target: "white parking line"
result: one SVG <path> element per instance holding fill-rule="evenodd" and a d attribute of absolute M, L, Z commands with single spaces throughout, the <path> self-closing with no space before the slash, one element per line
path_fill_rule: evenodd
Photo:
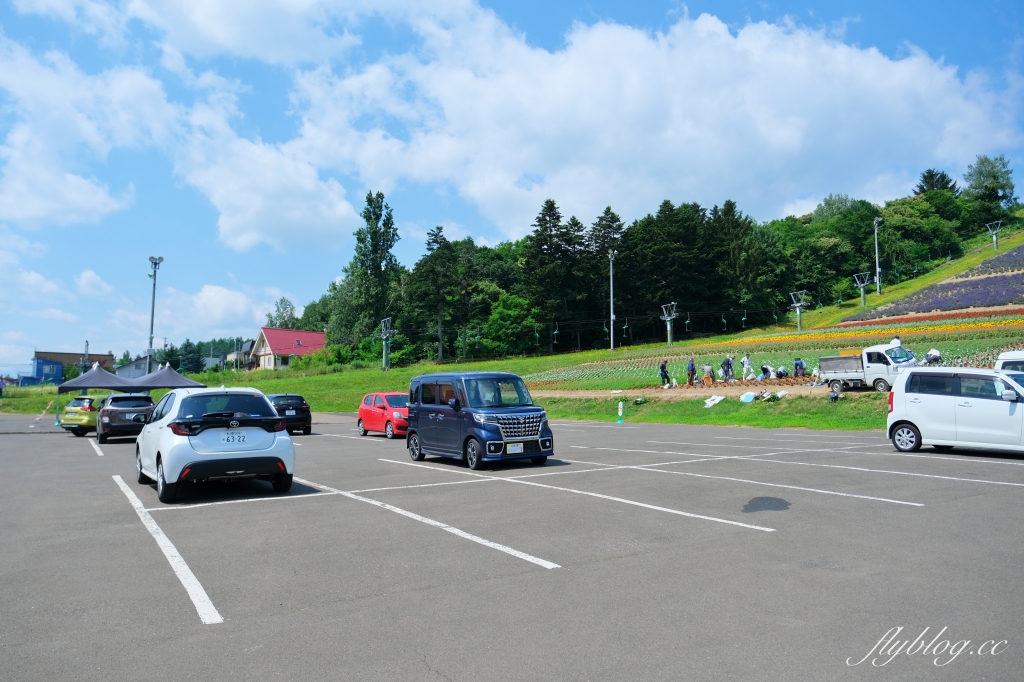
<path fill-rule="evenodd" d="M 900 471 L 880 470 L 858 467 L 802 462 L 796 462 L 773 459 L 772 463 L 812 466 L 841 469 L 874 473 L 879 473 L 931 478 L 937 479 L 1012 486 L 1017 487 L 1024 487 L 1024 483 L 1019 483 L 1000 481 L 996 481 L 981 479 L 971 479 L 947 476 Z M 753 461 L 766 461 L 744 456 L 735 458 Z"/>
<path fill-rule="evenodd" d="M 630 426 L 615 424 L 597 424 L 576 422 L 566 423 L 551 422 L 552 425 L 565 426 L 585 426 L 589 428 L 606 428 L 629 429 L 637 429 L 642 428 L 637 426 Z"/>
<path fill-rule="evenodd" d="M 362 436 L 350 436 L 338 434 L 311 434 L 323 437 L 334 437 L 352 439 L 364 441 L 364 442 L 381 443 L 387 442 L 387 438 L 383 440 L 375 438 L 369 438 Z"/>
<path fill-rule="evenodd" d="M 119 475 L 113 475 L 114 480 L 126 496 L 145 527 L 153 537 L 170 564 L 172 569 L 187 592 L 204 624 L 223 623 L 223 618 L 212 603 L 204 589 L 174 545 L 167 537 L 144 507 L 141 501 Z"/>
<path fill-rule="evenodd" d="M 897 456 L 917 458 L 923 458 L 972 463 L 985 464 L 998 464 L 1007 465 L 1024 466 L 1024 462 L 1014 462 L 977 458 L 960 458 L 937 455 L 922 455 L 907 453 L 890 452 L 892 453 L 881 453 L 884 456 Z M 858 454 L 863 454 L 878 455 L 879 453 L 855 453 Z"/>
<path fill-rule="evenodd" d="M 497 477 L 467 472 L 458 472 L 466 475 L 538 487 L 587 496 L 687 517 L 694 518 L 768 532 L 775 532 L 775 529 L 764 527 L 703 515 L 652 505 L 636 501 L 585 491 L 543 484 L 511 477 Z M 393 460 L 381 459 L 380 461 L 417 467 L 435 471 L 444 472 L 445 470 L 436 467 L 408 462 L 401 462 Z"/>
<path fill-rule="evenodd" d="M 296 478 L 294 480 L 356 500 L 374 505 L 443 530 L 455 535 L 549 569 L 560 568 L 560 565 L 485 539 L 471 534 L 449 525 L 382 502 L 343 491 L 302 479 Z"/>
<path fill-rule="evenodd" d="M 258 502 L 266 502 L 284 500 L 293 500 L 332 495 L 336 493 L 326 492 L 314 493 L 297 495 L 251 498 L 204 503 L 188 504 L 168 506 L 153 508 L 145 508 L 145 511 L 150 512 L 184 510 L 202 507 L 235 504 Z"/>
<path fill-rule="evenodd" d="M 790 489 L 816 493 L 884 502 L 917 507 L 923 507 L 923 504 L 878 497 L 854 494 L 789 485 L 779 484 L 729 477 L 706 475 L 689 472 L 667 471 L 667 470 L 645 467 L 635 467 L 639 469 L 653 472 L 722 480 L 758 485 Z"/>
<path fill-rule="evenodd" d="M 104 456 L 104 454 L 97 443 L 96 443 L 95 439 L 88 439 L 90 444 L 95 451 L 98 456 Z"/>

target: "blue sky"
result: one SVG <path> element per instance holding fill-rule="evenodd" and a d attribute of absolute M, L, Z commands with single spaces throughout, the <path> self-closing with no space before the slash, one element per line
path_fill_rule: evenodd
<path fill-rule="evenodd" d="M 34 349 L 54 350 L 145 351 L 149 319 L 148 256 L 164 256 L 157 292 L 156 342 L 254 334 L 275 299 L 285 294 L 300 306 L 318 297 L 351 258 L 353 234 L 367 190 L 385 191 L 402 234 L 397 256 L 410 267 L 421 253 L 426 231 L 436 224 L 491 244 L 524 235 L 545 197 L 589 223 L 609 204 L 629 222 L 667 199 L 714 204 L 731 198 L 759 221 L 810 210 L 823 196 L 837 191 L 878 202 L 908 193 L 922 169 L 934 166 L 960 176 L 977 154 L 1007 154 L 1015 166 L 1024 142 L 1020 104 L 1024 55 L 1024 4 L 1017 2 L 666 2 L 412 1 L 156 0 L 16 0 L 0 4 L 0 373 L 24 371 Z"/>

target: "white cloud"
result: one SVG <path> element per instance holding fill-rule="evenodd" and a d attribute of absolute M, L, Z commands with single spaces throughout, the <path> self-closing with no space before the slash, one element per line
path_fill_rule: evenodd
<path fill-rule="evenodd" d="M 113 287 L 107 283 L 96 273 L 89 269 L 85 269 L 74 279 L 79 293 L 83 295 L 100 297 L 108 295 L 113 292 Z"/>
<path fill-rule="evenodd" d="M 859 196 L 885 181 L 888 198 L 905 192 L 921 169 L 934 165 L 961 169 L 975 154 L 1021 144 L 1014 92 L 994 93 L 982 79 L 967 77 L 915 50 L 901 60 L 841 43 L 823 32 L 791 25 L 749 24 L 733 35 L 721 21 L 709 15 L 681 19 L 664 34 L 653 34 L 616 24 L 577 25 L 567 36 L 566 49 L 553 53 L 530 46 L 488 12 L 476 11 L 453 23 L 423 21 L 414 26 L 425 42 L 422 51 L 390 58 L 341 76 L 325 66 L 298 74 L 294 99 L 303 119 L 301 136 L 285 147 L 322 168 L 357 174 L 367 186 L 389 188 L 403 180 L 452 187 L 511 236 L 524 234 L 544 199 L 554 196 L 565 212 L 592 219 L 609 203 L 627 217 L 641 216 L 666 198 L 712 204 L 731 198 L 759 218 L 775 218 L 794 197 L 842 192 Z"/>
<path fill-rule="evenodd" d="M 176 126 L 177 111 L 167 102 L 162 85 L 138 68 L 116 67 L 94 75 L 85 74 L 65 55 L 50 51 L 41 60 L 0 33 L 0 89 L 10 97 L 9 108 L 16 120 L 0 145 L 0 218 L 25 225 L 56 224 L 61 225 L 95 221 L 113 211 L 127 207 L 134 193 L 131 184 L 116 195 L 86 170 L 91 163 L 104 162 L 110 150 L 166 143 Z"/>
<path fill-rule="evenodd" d="M 218 227 L 220 240 L 236 250 L 247 250 L 260 242 L 284 251 L 297 244 L 306 247 L 312 242 L 327 242 L 347 236 L 358 221 L 356 213 L 345 197 L 345 189 L 334 179 L 321 179 L 317 168 L 309 162 L 289 152 L 288 147 L 238 137 L 227 120 L 234 113 L 232 100 L 222 100 L 206 105 L 197 105 L 190 114 L 191 133 L 184 148 L 177 156 L 176 171 L 206 195 L 219 211 Z"/>
<path fill-rule="evenodd" d="M 61 286 L 38 272 L 24 267 L 17 252 L 6 245 L 0 245 L 0 301 L 15 303 L 44 300 L 56 295 L 66 298 L 67 294 Z M 19 242 L 14 242 L 14 246 L 21 246 Z"/>
<path fill-rule="evenodd" d="M 78 317 L 70 313 L 54 308 L 48 308 L 41 310 L 28 313 L 29 315 L 43 319 L 51 320 L 73 324 L 79 321 Z"/>

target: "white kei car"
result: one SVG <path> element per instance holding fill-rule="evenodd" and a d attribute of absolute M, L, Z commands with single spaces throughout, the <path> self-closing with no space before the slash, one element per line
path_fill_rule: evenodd
<path fill-rule="evenodd" d="M 169 503 L 175 499 L 179 486 L 192 482 L 214 480 L 234 480 L 258 478 L 271 481 L 276 492 L 287 492 L 292 484 L 295 461 L 295 451 L 285 423 L 262 392 L 251 388 L 176 389 L 167 393 L 156 406 L 137 439 L 136 454 L 137 479 L 139 483 L 152 483 L 155 479 L 160 502 Z M 136 418 L 145 421 L 145 414 Z"/>
<path fill-rule="evenodd" d="M 1024 453 L 1024 373 L 985 369 L 936 367 L 932 368 L 912 368 L 902 373 L 889 394 L 889 412 L 887 420 L 887 434 L 898 451 L 917 451 L 923 443 L 939 450 L 948 450 L 955 447 L 992 449 Z"/>

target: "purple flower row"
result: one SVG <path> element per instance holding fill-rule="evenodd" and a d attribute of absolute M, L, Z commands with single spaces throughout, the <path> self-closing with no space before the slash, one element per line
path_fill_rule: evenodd
<path fill-rule="evenodd" d="M 993 274 L 1024 270 L 1024 244 L 1011 250 L 989 259 L 978 266 L 963 273 L 960 277 L 974 277 Z"/>
<path fill-rule="evenodd" d="M 849 320 L 865 320 L 911 313 L 918 313 L 998 306 L 1024 303 L 1024 274 L 997 275 L 964 281 L 949 281 L 929 286 L 893 303 L 868 312 L 845 318 Z"/>

